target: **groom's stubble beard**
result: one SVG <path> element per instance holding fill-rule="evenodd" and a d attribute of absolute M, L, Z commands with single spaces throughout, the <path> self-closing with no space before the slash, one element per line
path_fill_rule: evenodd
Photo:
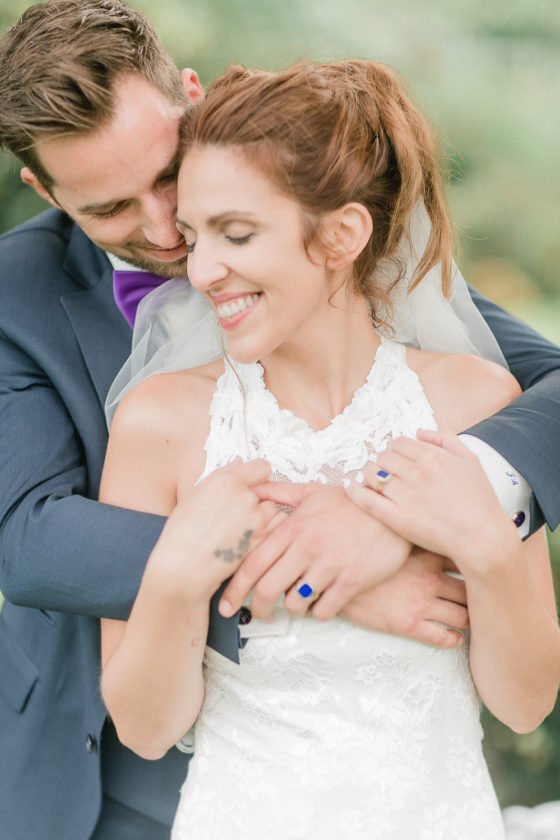
<path fill-rule="evenodd" d="M 160 276 L 169 279 L 186 276 L 187 270 L 187 255 L 177 260 L 170 262 L 154 259 L 143 253 L 146 248 L 154 249 L 156 247 L 147 242 L 143 243 L 130 242 L 118 247 L 106 247 L 104 250 L 140 269 Z"/>

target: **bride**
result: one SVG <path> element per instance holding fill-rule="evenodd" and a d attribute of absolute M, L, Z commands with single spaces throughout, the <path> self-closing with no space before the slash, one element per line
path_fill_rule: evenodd
<path fill-rule="evenodd" d="M 150 376 L 123 398 L 113 421 L 101 493 L 104 502 L 170 516 L 163 535 L 151 556 L 130 620 L 102 622 L 102 692 L 122 742 L 148 759 L 163 755 L 195 723 L 196 748 L 173 828 L 175 840 L 218 838 L 397 840 L 497 840 L 504 836 L 499 809 L 482 755 L 479 696 L 499 719 L 519 732 L 535 728 L 554 705 L 560 674 L 560 641 L 544 536 L 541 532 L 523 543 L 492 493 L 479 466 L 453 434 L 500 409 L 518 394 L 518 385 L 503 368 L 474 356 L 440 354 L 407 348 L 391 339 L 387 324 L 403 267 L 401 250 L 414 209 L 424 202 L 431 225 L 427 246 L 412 282 L 416 286 L 439 263 L 444 294 L 451 287 L 451 235 L 429 129 L 387 68 L 364 60 L 321 65 L 304 63 L 279 74 L 233 68 L 211 87 L 206 100 L 186 121 L 177 224 L 188 244 L 188 275 L 193 286 L 206 297 L 218 320 L 227 355 L 202 367 Z M 211 596 L 287 513 L 276 505 L 273 481 L 341 485 L 362 505 L 364 473 L 376 492 L 374 508 L 409 540 L 451 557 L 466 581 L 471 623 L 470 644 L 446 651 L 356 627 L 340 617 L 322 623 L 312 615 L 330 581 L 312 574 L 292 581 L 285 598 L 302 604 L 301 617 L 291 617 L 279 603 L 271 622 L 250 621 L 243 626 L 239 665 L 205 647 Z M 396 572 L 379 558 L 365 558 L 374 584 Z M 436 446 L 440 455 L 428 470 L 424 455 Z"/>

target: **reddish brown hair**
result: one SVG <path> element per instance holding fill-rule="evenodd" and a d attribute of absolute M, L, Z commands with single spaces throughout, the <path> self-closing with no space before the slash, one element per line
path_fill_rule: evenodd
<path fill-rule="evenodd" d="M 46 188 L 52 186 L 52 179 L 42 166 L 34 148 L 41 139 L 91 133 L 109 121 L 114 114 L 114 83 L 124 74 L 137 73 L 156 86 L 173 101 L 185 102 L 179 72 L 144 15 L 120 0 L 48 0 L 29 7 L 16 24 L 9 28 L 0 42 L 0 147 L 6 147 L 30 167 Z"/>
<path fill-rule="evenodd" d="M 184 139 L 186 150 L 192 145 L 238 146 L 249 161 L 267 174 L 281 190 L 297 199 L 311 225 L 306 232 L 306 245 L 320 230 L 321 215 L 355 201 L 365 205 L 373 220 L 373 232 L 368 244 L 354 265 L 354 289 L 371 301 L 376 318 L 380 303 L 388 305 L 391 290 L 404 271 L 397 258 L 399 244 L 406 233 L 413 208 L 423 199 L 432 225 L 427 247 L 411 284 L 415 286 L 437 262 L 441 262 L 444 292 L 449 290 L 452 258 L 453 234 L 446 210 L 434 139 L 428 124 L 404 92 L 391 69 L 369 61 L 349 60 L 324 64 L 305 62 L 277 74 L 234 66 L 212 84 L 206 99 L 185 122 Z M 383 267 L 395 267 L 387 291 L 377 288 L 373 278 Z"/>

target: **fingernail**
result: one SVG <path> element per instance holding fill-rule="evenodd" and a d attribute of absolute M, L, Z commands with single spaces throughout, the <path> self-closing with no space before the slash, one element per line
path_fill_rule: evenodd
<path fill-rule="evenodd" d="M 346 478 L 342 480 L 342 485 L 344 489 L 348 489 L 349 488 L 351 483 L 350 479 Z"/>
<path fill-rule="evenodd" d="M 360 485 L 364 483 L 364 473 L 361 469 L 356 475 L 353 480 Z"/>
<path fill-rule="evenodd" d="M 234 611 L 232 605 L 229 601 L 225 600 L 221 600 L 219 604 L 219 612 L 223 617 L 228 618 L 232 616 Z"/>

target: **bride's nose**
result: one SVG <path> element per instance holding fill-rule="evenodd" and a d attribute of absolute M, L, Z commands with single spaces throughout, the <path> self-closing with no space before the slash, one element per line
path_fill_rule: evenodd
<path fill-rule="evenodd" d="M 222 281 L 227 277 L 229 270 L 225 263 L 221 261 L 216 253 L 209 244 L 206 244 L 199 239 L 188 254 L 187 268 L 187 272 L 189 280 L 193 287 L 202 292 L 206 291 L 213 285 L 218 282 Z"/>

